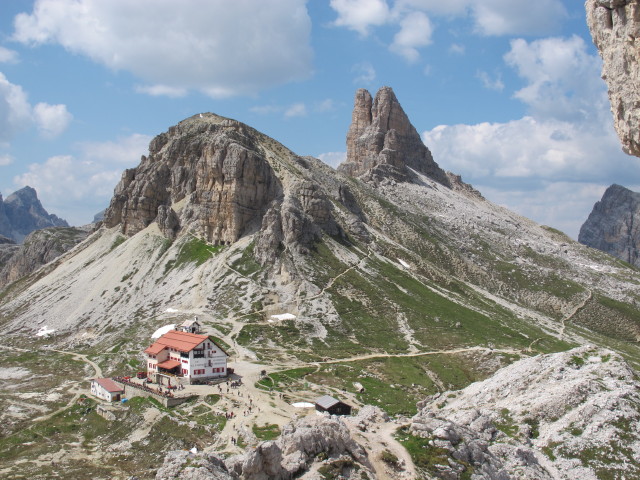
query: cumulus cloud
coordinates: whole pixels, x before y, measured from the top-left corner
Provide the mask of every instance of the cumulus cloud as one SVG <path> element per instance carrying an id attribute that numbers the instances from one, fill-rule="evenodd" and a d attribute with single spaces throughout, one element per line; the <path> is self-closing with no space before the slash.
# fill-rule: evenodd
<path id="1" fill-rule="evenodd" d="M 285 118 L 299 117 L 307 115 L 307 109 L 305 104 L 301 102 L 292 105 L 288 108 L 286 110 L 284 113 Z"/>
<path id="2" fill-rule="evenodd" d="M 18 58 L 18 54 L 14 51 L 1 46 L 0 47 L 0 63 L 13 63 L 17 62 Z"/>
<path id="3" fill-rule="evenodd" d="M 414 62 L 418 60 L 420 55 L 418 49 L 431 44 L 431 38 L 433 30 L 430 19 L 422 12 L 412 12 L 403 18 L 400 23 L 400 31 L 394 36 L 394 40 L 389 49 L 401 55 L 410 62 Z"/>
<path id="4" fill-rule="evenodd" d="M 319 155 L 318 157 L 320 160 L 334 168 L 335 168 L 341 163 L 346 160 L 346 152 L 327 152 Z"/>
<path id="5" fill-rule="evenodd" d="M 67 110 L 66 105 L 60 104 L 56 105 L 52 105 L 45 103 L 37 103 L 33 109 L 34 120 L 41 134 L 45 138 L 54 138 L 58 136 L 66 130 L 73 117 Z"/>
<path id="6" fill-rule="evenodd" d="M 360 85 L 371 85 L 376 78 L 376 72 L 372 64 L 368 62 L 363 62 L 356 64 L 352 67 L 351 71 L 356 75 L 353 81 L 353 83 Z"/>
<path id="7" fill-rule="evenodd" d="M 504 57 L 507 64 L 515 69 L 520 77 L 527 81 L 526 85 L 515 93 L 515 97 L 525 103 L 535 116 L 547 118 L 560 118 L 579 121 L 594 121 L 588 117 L 606 112 L 606 118 L 609 122 L 609 105 L 604 85 L 600 78 L 601 61 L 599 57 L 589 54 L 584 40 L 576 35 L 570 38 L 547 38 L 530 42 L 520 39 L 512 40 L 510 50 Z"/>
<path id="8" fill-rule="evenodd" d="M 114 70 L 127 70 L 146 83 L 138 90 L 154 95 L 176 96 L 194 88 L 213 97 L 219 97 L 252 93 L 268 87 L 307 77 L 311 72 L 312 51 L 310 45 L 311 23 L 304 0 L 280 0 L 276 2 L 259 2 L 216 0 L 183 0 L 179 2 L 172 0 L 111 0 L 107 2 L 92 0 L 37 0 L 31 13 L 20 14 L 14 19 L 15 30 L 13 39 L 28 45 L 59 44 L 71 52 L 84 55 Z"/>
<path id="9" fill-rule="evenodd" d="M 477 187 L 489 198 L 539 222 L 559 228 L 575 238 L 579 227 L 607 186 L 622 179 L 628 184 L 640 184 L 640 160 L 623 153 L 613 127 L 604 83 L 599 80 L 599 59 L 588 54 L 583 40 L 579 37 L 551 38 L 529 42 L 514 39 L 504 61 L 525 81 L 525 85 L 513 95 L 528 107 L 528 116 L 503 123 L 483 123 L 472 125 L 442 125 L 423 133 L 424 140 L 442 166 L 458 173 Z"/>
<path id="10" fill-rule="evenodd" d="M 388 3 L 384 0 L 331 0 L 330 5 L 338 15 L 333 25 L 347 27 L 365 36 L 374 28 L 389 24 L 398 29 L 389 48 L 394 52 L 414 63 L 419 57 L 419 49 L 430 45 L 433 32 L 430 16 L 443 16 L 450 20 L 460 18 L 471 18 L 473 33 L 484 36 L 527 35 L 548 35 L 558 31 L 563 21 L 568 18 L 568 13 L 561 0 L 470 0 L 395 0 Z M 456 45 L 451 52 L 460 53 L 460 46 Z"/>
<path id="11" fill-rule="evenodd" d="M 385 23 L 389 20 L 390 10 L 385 0 L 330 0 L 330 6 L 337 12 L 338 16 L 334 23 L 337 26 L 343 26 L 355 31 L 363 35 L 367 35 L 371 26 L 379 26 Z"/>
<path id="12" fill-rule="evenodd" d="M 483 71 L 478 71 L 476 75 L 481 81 L 484 87 L 491 90 L 500 91 L 504 90 L 504 84 L 502 81 L 501 75 L 497 74 L 495 78 L 492 78 L 487 72 Z"/>
<path id="13" fill-rule="evenodd" d="M 45 103 L 39 103 L 32 107 L 28 100 L 28 96 L 21 86 L 13 84 L 0 72 L 0 143 L 6 144 L 19 132 L 25 130 L 34 125 L 38 128 L 43 138 L 54 138 L 63 132 L 68 126 L 73 116 L 67 110 L 64 104 L 52 105 Z"/>
<path id="14" fill-rule="evenodd" d="M 0 154 L 0 166 L 5 166 L 9 165 L 13 163 L 14 159 L 11 155 L 7 154 Z"/>
<path id="15" fill-rule="evenodd" d="M 484 35 L 492 36 L 511 35 L 544 35 L 553 33 L 558 30 L 562 21 L 568 17 L 566 9 L 560 0 L 483 0 L 470 3 L 476 31 Z"/>
<path id="16" fill-rule="evenodd" d="M 37 190 L 39 196 L 49 209 L 72 224 L 78 225 L 90 222 L 94 214 L 106 208 L 124 168 L 133 167 L 139 163 L 141 155 L 146 154 L 151 137 L 139 133 L 113 141 L 101 142 L 86 142 L 76 146 L 78 153 L 74 155 L 59 155 L 51 157 L 41 163 L 29 164 L 27 171 L 14 177 L 13 182 L 17 189 L 29 184 Z"/>
<path id="17" fill-rule="evenodd" d="M 29 104 L 27 96 L 23 89 L 18 85 L 13 84 L 0 72 L 0 142 L 8 142 L 18 132 L 27 128 L 31 125 L 32 119 L 31 105 Z"/>

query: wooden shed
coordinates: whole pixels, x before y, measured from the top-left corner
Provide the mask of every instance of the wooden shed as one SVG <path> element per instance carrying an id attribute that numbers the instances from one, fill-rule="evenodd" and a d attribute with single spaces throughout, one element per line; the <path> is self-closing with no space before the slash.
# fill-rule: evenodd
<path id="1" fill-rule="evenodd" d="M 350 415 L 352 408 L 351 406 L 332 397 L 328 395 L 325 395 L 315 400 L 315 407 L 318 412 L 326 412 L 332 415 Z"/>

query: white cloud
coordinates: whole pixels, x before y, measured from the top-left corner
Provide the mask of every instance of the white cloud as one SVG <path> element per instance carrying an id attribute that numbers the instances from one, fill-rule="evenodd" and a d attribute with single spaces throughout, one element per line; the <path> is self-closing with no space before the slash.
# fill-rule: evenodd
<path id="1" fill-rule="evenodd" d="M 333 25 L 346 27 L 366 37 L 375 26 L 392 25 L 399 28 L 389 49 L 415 62 L 419 55 L 418 49 L 431 43 L 433 28 L 429 19 L 432 16 L 443 16 L 450 20 L 471 18 L 473 33 L 486 36 L 523 35 L 547 35 L 559 31 L 562 22 L 568 18 L 568 13 L 561 0 L 448 0 L 395 0 L 389 4 L 383 0 L 331 0 L 330 5 L 338 15 Z M 461 53 L 459 46 L 452 47 L 452 52 Z"/>
<path id="2" fill-rule="evenodd" d="M 403 12 L 413 10 L 419 10 L 435 14 L 444 15 L 462 15 L 466 13 L 473 0 L 449 0 L 445 1 L 439 0 L 396 0 L 393 10 L 396 12 Z"/>
<path id="3" fill-rule="evenodd" d="M 66 105 L 60 104 L 56 105 L 52 105 L 45 103 L 37 103 L 33 109 L 34 120 L 41 134 L 45 138 L 54 138 L 58 136 L 66 130 L 73 117 L 67 110 Z"/>
<path id="4" fill-rule="evenodd" d="M 326 152 L 328 153 L 323 153 L 318 156 L 319 159 L 325 163 L 335 168 L 341 163 L 346 160 L 346 152 Z"/>
<path id="5" fill-rule="evenodd" d="M 491 90 L 500 91 L 504 90 L 504 84 L 502 81 L 501 75 L 497 74 L 495 78 L 491 78 L 487 72 L 483 71 L 478 71 L 476 75 L 481 81 L 484 87 Z"/>
<path id="6" fill-rule="evenodd" d="M 561 0 L 483 0 L 470 2 L 476 30 L 483 35 L 493 36 L 510 35 L 545 35 L 557 31 L 562 21 L 567 18 L 568 14 Z"/>
<path id="7" fill-rule="evenodd" d="M 299 117 L 308 115 L 307 114 L 306 104 L 299 102 L 301 103 L 296 103 L 287 108 L 284 113 L 285 118 Z"/>
<path id="8" fill-rule="evenodd" d="M 66 105 L 61 104 L 55 105 L 44 103 L 39 103 L 32 107 L 25 92 L 21 86 L 13 84 L 0 72 L 0 142 L 6 145 L 16 134 L 33 126 L 37 126 L 43 138 L 52 138 L 58 136 L 67 128 L 72 116 L 67 110 Z"/>
<path id="9" fill-rule="evenodd" d="M 1 46 L 0 47 L 0 63 L 13 63 L 17 62 L 18 58 L 18 54 L 14 51 Z"/>
<path id="10" fill-rule="evenodd" d="M 451 44 L 449 48 L 449 52 L 454 54 L 463 55 L 465 52 L 465 46 L 460 44 L 454 43 L 452 44 Z"/>
<path id="11" fill-rule="evenodd" d="M 392 51 L 401 55 L 410 62 L 414 62 L 418 60 L 420 55 L 418 51 L 418 47 L 424 47 L 431 44 L 431 38 L 433 30 L 430 19 L 422 12 L 415 11 L 409 14 L 402 19 L 400 23 L 400 31 L 394 37 L 393 42 L 389 48 Z"/>
<path id="12" fill-rule="evenodd" d="M 594 181 L 611 177 L 614 171 L 633 169 L 629 157 L 622 153 L 612 127 L 598 133 L 587 127 L 557 120 L 537 120 L 531 116 L 505 123 L 483 123 L 472 125 L 439 126 L 423 133 L 423 139 L 432 151 L 437 161 L 446 162 L 445 167 L 486 184 L 504 185 L 516 181 L 526 185 L 541 180 L 547 181 L 576 179 Z"/>
<path id="13" fill-rule="evenodd" d="M 388 21 L 390 13 L 388 6 L 385 0 L 330 0 L 330 6 L 338 13 L 338 17 L 334 23 L 337 26 L 343 26 L 356 31 L 362 35 L 367 35 L 370 27 L 382 25 Z"/>
<path id="14" fill-rule="evenodd" d="M 20 86 L 10 83 L 4 75 L 0 72 L 0 142 L 7 142 L 18 132 L 27 128 L 31 125 L 32 119 L 31 107 L 28 101 L 26 94 Z"/>
<path id="15" fill-rule="evenodd" d="M 7 166 L 13 163 L 14 159 L 11 155 L 7 154 L 0 154 L 0 166 Z"/>
<path id="16" fill-rule="evenodd" d="M 517 73 L 527 82 L 526 86 L 515 93 L 515 97 L 527 104 L 533 114 L 541 118 L 559 118 L 580 121 L 593 121 L 592 115 L 606 112 L 606 121 L 610 122 L 609 104 L 603 82 L 600 78 L 601 63 L 599 57 L 590 55 L 582 38 L 574 36 L 570 38 L 547 38 L 530 42 L 520 39 L 512 40 L 510 50 L 504 57 L 507 64 L 516 69 Z"/>
<path id="17" fill-rule="evenodd" d="M 334 100 L 330 99 L 326 99 L 324 100 L 319 102 L 315 104 L 315 108 L 314 106 L 315 111 L 322 113 L 334 111 L 336 108 L 336 103 Z"/>
<path id="18" fill-rule="evenodd" d="M 432 151 L 436 160 L 445 168 L 460 174 L 489 198 L 539 222 L 561 229 L 576 239 L 579 228 L 606 187 L 612 183 L 640 184 L 640 159 L 623 154 L 614 130 L 604 83 L 599 78 L 599 59 L 588 54 L 583 40 L 578 37 L 567 38 L 549 38 L 528 43 L 523 40 L 514 40 L 504 60 L 525 82 L 525 86 L 514 95 L 528 107 L 529 115 L 509 122 L 468 125 L 439 126 L 423 134 L 424 141 Z"/>
<path id="19" fill-rule="evenodd" d="M 79 155 L 60 155 L 51 157 L 42 163 L 29 164 L 27 171 L 14 177 L 13 182 L 17 189 L 28 184 L 37 190 L 39 196 L 48 209 L 75 225 L 91 222 L 94 214 L 105 208 L 113 194 L 113 190 L 120 178 L 124 168 L 136 166 L 142 154 L 147 154 L 150 136 L 135 134 L 115 141 L 99 142 L 88 142 L 77 145 Z"/>
<path id="20" fill-rule="evenodd" d="M 361 62 L 353 66 L 351 70 L 356 76 L 353 81 L 354 84 L 361 85 L 371 85 L 376 78 L 376 72 L 372 64 L 368 62 Z"/>
<path id="21" fill-rule="evenodd" d="M 307 77 L 311 74 L 310 20 L 304 0 L 280 0 L 276 2 L 259 2 L 216 0 L 183 0 L 179 2 L 172 0 L 108 0 L 37 0 L 31 14 L 21 14 L 15 17 L 13 39 L 29 45 L 58 44 L 72 52 L 82 54 L 112 69 L 129 71 L 149 85 L 140 89 L 151 94 L 176 95 L 185 90 L 195 89 L 215 97 L 254 93 L 268 87 Z"/>
<path id="22" fill-rule="evenodd" d="M 173 87 L 162 85 L 143 85 L 139 86 L 136 86 L 135 89 L 138 93 L 142 93 L 147 94 L 153 96 L 166 96 L 172 98 L 180 98 L 186 96 L 188 92 L 188 90 L 184 88 Z"/>

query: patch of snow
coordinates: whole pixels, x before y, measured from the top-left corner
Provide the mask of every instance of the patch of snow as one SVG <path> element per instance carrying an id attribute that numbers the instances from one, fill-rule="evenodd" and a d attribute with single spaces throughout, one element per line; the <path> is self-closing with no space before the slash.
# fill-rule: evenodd
<path id="1" fill-rule="evenodd" d="M 156 330 L 151 336 L 152 340 L 160 337 L 166 333 L 174 329 L 175 329 L 175 324 L 168 324 Z"/>
<path id="2" fill-rule="evenodd" d="M 409 264 L 403 260 L 399 258 L 397 259 L 401 266 L 405 268 L 405 269 L 409 269 L 411 268 Z"/>
<path id="3" fill-rule="evenodd" d="M 292 406 L 296 408 L 313 408 L 314 406 L 314 404 L 307 402 L 297 402 L 292 404 Z"/>
<path id="4" fill-rule="evenodd" d="M 284 314 L 271 315 L 271 319 L 276 320 L 282 321 L 285 320 L 295 320 L 296 316 L 292 314 L 288 313 L 284 313 Z"/>
<path id="5" fill-rule="evenodd" d="M 49 335 L 55 331 L 56 330 L 52 328 L 48 328 L 45 324 L 45 326 L 41 327 L 37 333 L 36 332 L 36 336 L 40 337 Z"/>
<path id="6" fill-rule="evenodd" d="M 168 313 L 179 313 L 179 310 L 172 308 L 167 308 L 165 312 Z"/>

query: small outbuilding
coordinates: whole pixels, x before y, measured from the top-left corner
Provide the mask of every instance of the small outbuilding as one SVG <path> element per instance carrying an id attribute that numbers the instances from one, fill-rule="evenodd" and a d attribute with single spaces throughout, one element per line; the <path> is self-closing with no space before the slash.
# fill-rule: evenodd
<path id="1" fill-rule="evenodd" d="M 334 398 L 333 396 L 325 395 L 315 400 L 315 405 L 316 411 L 323 413 L 325 412 L 332 415 L 350 415 L 352 408 L 351 406 Z"/>
<path id="2" fill-rule="evenodd" d="M 91 394 L 109 402 L 115 402 L 120 401 L 124 392 L 124 387 L 116 383 L 110 378 L 97 378 L 92 380 L 91 385 Z"/>
<path id="3" fill-rule="evenodd" d="M 199 321 L 197 317 L 194 319 L 185 321 L 176 328 L 176 330 L 194 334 L 201 334 L 202 326 Z"/>

